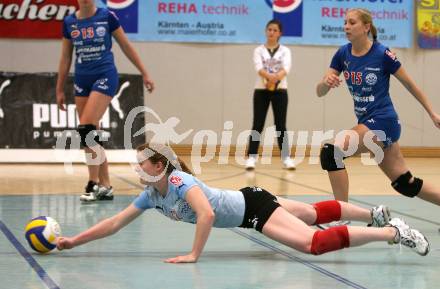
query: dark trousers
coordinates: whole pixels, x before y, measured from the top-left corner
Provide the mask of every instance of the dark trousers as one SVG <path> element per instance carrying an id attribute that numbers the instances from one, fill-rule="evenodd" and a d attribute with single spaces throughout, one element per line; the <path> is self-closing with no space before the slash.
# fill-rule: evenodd
<path id="1" fill-rule="evenodd" d="M 261 136 L 264 127 L 265 121 L 270 103 L 272 103 L 272 107 L 276 130 L 279 135 L 277 138 L 278 146 L 281 151 L 282 158 L 288 157 L 290 154 L 290 150 L 286 130 L 286 121 L 288 101 L 288 94 L 286 89 L 271 91 L 261 89 L 257 89 L 254 91 L 253 102 L 253 120 L 252 131 L 250 138 L 249 137 L 248 155 L 257 155 L 260 141 L 260 137 L 254 132 L 258 132 Z"/>

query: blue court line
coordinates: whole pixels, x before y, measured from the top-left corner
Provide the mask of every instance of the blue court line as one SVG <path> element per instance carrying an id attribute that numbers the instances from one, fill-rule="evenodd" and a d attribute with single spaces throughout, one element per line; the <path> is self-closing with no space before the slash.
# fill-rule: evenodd
<path id="1" fill-rule="evenodd" d="M 262 246 L 272 250 L 294 261 L 302 264 L 325 275 L 342 283 L 350 287 L 358 289 L 368 289 L 347 279 L 329 271 L 312 263 L 291 254 L 285 251 L 267 243 L 261 240 L 243 232 L 235 228 L 229 229 L 229 230 L 254 242 Z"/>
<path id="2" fill-rule="evenodd" d="M 351 287 L 359 289 L 368 289 L 351 281 L 336 274 L 326 270 L 320 267 L 298 257 L 292 255 L 280 249 L 265 242 L 243 232 L 235 228 L 233 228 L 228 230 L 230 230 L 244 237 L 276 252 L 289 258 L 290 259 L 302 264 L 319 272 L 334 279 L 343 283 Z M 121 180 L 126 182 L 134 186 L 140 188 L 144 188 L 140 185 L 132 182 L 118 175 L 113 175 Z"/>
<path id="3" fill-rule="evenodd" d="M 50 277 L 47 273 L 38 263 L 31 255 L 22 245 L 4 223 L 0 219 L 0 229 L 6 237 L 23 257 L 37 274 L 49 289 L 61 289 Z"/>

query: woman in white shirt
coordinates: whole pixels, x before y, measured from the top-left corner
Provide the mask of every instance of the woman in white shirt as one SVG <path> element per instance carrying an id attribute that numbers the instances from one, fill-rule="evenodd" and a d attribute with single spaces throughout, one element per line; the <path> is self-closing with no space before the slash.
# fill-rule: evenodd
<path id="1" fill-rule="evenodd" d="M 282 24 L 277 20 L 270 20 L 266 26 L 266 43 L 257 47 L 254 51 L 253 59 L 255 68 L 257 72 L 257 77 L 255 85 L 253 100 L 253 124 L 247 154 L 246 169 L 253 170 L 257 161 L 261 133 L 262 133 L 269 105 L 272 104 L 276 129 L 278 137 L 278 145 L 281 151 L 284 168 L 292 170 L 295 169 L 294 161 L 290 158 L 290 150 L 286 130 L 286 119 L 288 102 L 287 83 L 286 77 L 290 70 L 291 66 L 291 51 L 285 46 L 279 44 L 279 40 L 282 34 Z"/>

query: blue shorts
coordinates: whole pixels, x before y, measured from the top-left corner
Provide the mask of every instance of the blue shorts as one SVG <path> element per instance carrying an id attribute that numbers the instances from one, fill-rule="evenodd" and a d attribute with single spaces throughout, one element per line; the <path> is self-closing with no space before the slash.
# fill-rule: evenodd
<path id="1" fill-rule="evenodd" d="M 106 72 L 98 74 L 84 75 L 74 75 L 74 96 L 88 97 L 92 91 L 96 91 L 109 96 L 112 97 L 116 94 L 119 85 L 118 72 L 115 70 L 111 70 Z"/>
<path id="2" fill-rule="evenodd" d="M 378 118 L 374 117 L 366 120 L 361 123 L 368 127 L 378 138 L 378 140 L 383 142 L 384 148 L 388 148 L 391 144 L 396 142 L 399 140 L 401 133 L 401 127 L 399 119 L 395 118 Z"/>

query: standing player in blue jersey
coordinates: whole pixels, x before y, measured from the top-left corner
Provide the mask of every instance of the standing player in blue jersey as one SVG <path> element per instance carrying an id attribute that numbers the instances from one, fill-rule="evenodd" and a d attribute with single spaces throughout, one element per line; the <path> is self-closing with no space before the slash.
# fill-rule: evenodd
<path id="1" fill-rule="evenodd" d="M 430 102 L 425 94 L 420 90 L 401 65 L 393 53 L 386 47 L 376 41 L 377 35 L 376 29 L 372 22 L 371 14 L 365 9 L 350 9 L 346 16 L 344 27 L 349 43 L 339 48 L 333 58 L 329 69 L 323 79 L 317 86 L 317 93 L 319 97 L 326 95 L 330 89 L 338 87 L 342 81 L 338 78 L 342 72 L 354 101 L 354 109 L 358 122 L 344 138 L 333 144 L 328 143 L 323 146 L 320 157 L 322 168 L 328 171 L 331 184 L 336 200 L 348 201 L 348 176 L 342 159 L 349 156 L 342 151 L 347 151 L 350 141 L 350 132 L 359 135 L 359 145 L 356 153 L 369 151 L 364 142 L 364 135 L 372 132 L 374 136 L 373 141 L 379 146 L 383 148 L 384 157 L 379 166 L 392 183 L 393 188 L 398 192 L 407 197 L 417 197 L 435 204 L 440 205 L 440 191 L 421 179 L 412 175 L 403 158 L 398 142 L 401 131 L 400 121 L 392 103 L 389 92 L 390 75 L 394 75 L 415 98 L 419 101 L 431 118 L 435 126 L 440 128 L 440 116 L 433 110 Z M 371 33 L 373 40 L 368 37 Z"/>
<path id="2" fill-rule="evenodd" d="M 60 109 L 65 110 L 65 99 L 64 88 L 67 76 L 71 66 L 73 49 L 75 49 L 76 59 L 75 64 L 74 85 L 75 101 L 80 123 L 77 129 L 81 138 L 81 142 L 85 150 L 89 174 L 89 180 L 84 194 L 80 196 L 81 201 L 113 200 L 113 190 L 110 183 L 107 159 L 102 145 L 102 141 L 97 133 L 99 122 L 117 91 L 118 85 L 118 73 L 115 65 L 112 50 L 112 37 L 115 38 L 125 55 L 136 67 L 142 75 L 144 84 L 149 92 L 153 91 L 154 85 L 136 52 L 128 40 L 114 13 L 102 8 L 97 8 L 93 0 L 78 0 L 79 10 L 64 19 L 63 29 L 62 52 L 60 63 L 56 91 L 57 103 Z"/>
<path id="3" fill-rule="evenodd" d="M 311 205 L 275 196 L 260 187 L 248 187 L 237 191 L 211 188 L 193 176 L 188 168 L 172 151 L 169 147 L 161 145 L 144 145 L 137 148 L 139 165 L 137 170 L 143 184 L 147 185 L 142 193 L 125 209 L 114 216 L 104 220 L 85 231 L 73 237 L 63 237 L 56 241 L 58 249 L 69 249 L 114 234 L 148 209 L 152 209 L 174 220 L 196 224 L 195 236 L 192 249 L 189 254 L 167 259 L 166 262 L 175 263 L 188 263 L 197 262 L 208 239 L 212 227 L 225 228 L 239 227 L 246 228 L 253 228 L 270 238 L 307 254 L 317 255 L 349 247 L 359 246 L 373 241 L 387 241 L 391 243 L 400 243 L 421 255 L 426 255 L 429 251 L 429 243 L 419 231 L 412 229 L 399 218 L 389 219 L 388 208 L 384 206 L 375 207 L 371 211 L 351 204 L 334 200 L 316 203 Z M 340 226 L 321 231 L 308 226 L 342 219 L 357 220 L 370 223 L 373 227 L 354 227 Z"/>

